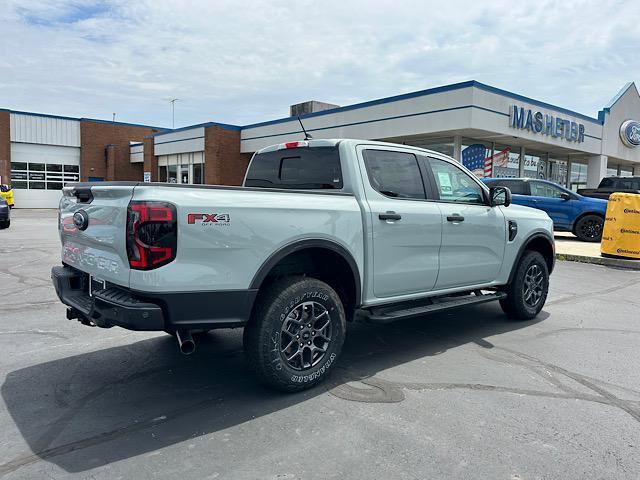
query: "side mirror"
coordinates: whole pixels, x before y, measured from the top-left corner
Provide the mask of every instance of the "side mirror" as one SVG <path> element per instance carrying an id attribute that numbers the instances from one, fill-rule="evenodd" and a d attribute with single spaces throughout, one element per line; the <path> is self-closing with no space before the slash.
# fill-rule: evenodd
<path id="1" fill-rule="evenodd" d="M 565 192 L 563 192 L 560 194 L 560 198 L 561 198 L 565 201 L 569 201 L 571 199 L 571 195 Z"/>
<path id="2" fill-rule="evenodd" d="M 512 200 L 512 195 L 510 189 L 506 187 L 497 186 L 493 187 L 490 187 L 490 191 L 491 207 L 501 205 L 507 207 L 511 204 Z"/>

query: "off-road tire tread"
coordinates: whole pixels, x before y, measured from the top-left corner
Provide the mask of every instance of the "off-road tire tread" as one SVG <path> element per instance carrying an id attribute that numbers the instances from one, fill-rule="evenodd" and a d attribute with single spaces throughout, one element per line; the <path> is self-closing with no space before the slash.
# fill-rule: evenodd
<path id="1" fill-rule="evenodd" d="M 543 256 L 539 252 L 528 250 L 525 251 L 520 260 L 515 273 L 511 282 L 504 290 L 507 295 L 505 299 L 500 300 L 500 304 L 504 312 L 510 320 L 528 320 L 535 318 L 544 305 L 548 294 L 548 279 L 549 277 L 547 264 Z M 540 264 L 543 269 L 547 282 L 547 288 L 542 297 L 539 308 L 537 308 L 535 313 L 531 312 L 525 305 L 522 296 L 521 291 L 527 269 L 534 261 Z"/>
<path id="2" fill-rule="evenodd" d="M 260 382 L 267 386 L 281 391 L 290 392 L 302 391 L 312 387 L 324 380 L 332 368 L 328 368 L 324 374 L 309 382 L 298 384 L 291 383 L 278 376 L 275 368 L 271 368 L 272 364 L 269 355 L 269 347 L 271 343 L 269 336 L 269 328 L 263 320 L 267 318 L 270 310 L 279 311 L 286 302 L 292 290 L 301 287 L 305 289 L 321 289 L 326 291 L 337 306 L 339 311 L 339 317 L 342 323 L 343 339 L 346 328 L 345 312 L 340 298 L 333 288 L 326 283 L 312 277 L 296 276 L 290 276 L 275 281 L 269 284 L 259 295 L 251 317 L 244 329 L 243 340 L 245 354 L 250 368 Z"/>

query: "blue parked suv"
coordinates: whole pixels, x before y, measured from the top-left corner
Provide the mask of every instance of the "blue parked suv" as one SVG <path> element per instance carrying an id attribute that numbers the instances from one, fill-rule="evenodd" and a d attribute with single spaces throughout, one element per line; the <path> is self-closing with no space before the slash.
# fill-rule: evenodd
<path id="1" fill-rule="evenodd" d="M 550 181 L 524 178 L 487 178 L 482 180 L 489 186 L 505 186 L 511 190 L 513 203 L 535 208 L 545 211 L 553 221 L 555 230 L 573 232 L 581 241 L 599 242 L 601 239 L 607 204 L 606 200 L 582 196 Z"/>

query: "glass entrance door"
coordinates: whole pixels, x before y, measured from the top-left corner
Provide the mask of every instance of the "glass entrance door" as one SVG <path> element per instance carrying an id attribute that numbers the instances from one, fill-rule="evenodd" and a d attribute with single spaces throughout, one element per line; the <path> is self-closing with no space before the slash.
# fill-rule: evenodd
<path id="1" fill-rule="evenodd" d="M 190 165 L 181 165 L 180 168 L 179 183 L 184 184 L 190 184 L 192 183 L 191 178 Z"/>
<path id="2" fill-rule="evenodd" d="M 174 183 L 179 184 L 204 184 L 204 159 L 202 151 L 193 153 L 188 153 L 160 156 L 158 160 L 158 177 L 160 182 Z"/>

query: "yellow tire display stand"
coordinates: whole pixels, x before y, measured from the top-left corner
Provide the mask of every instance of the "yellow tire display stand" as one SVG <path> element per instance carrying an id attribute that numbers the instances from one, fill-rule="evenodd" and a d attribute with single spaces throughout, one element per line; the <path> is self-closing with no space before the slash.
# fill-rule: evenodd
<path id="1" fill-rule="evenodd" d="M 636 259 L 640 259 L 640 194 L 622 193 L 612 193 L 609 199 L 601 243 L 601 255 L 606 256 Z"/>

